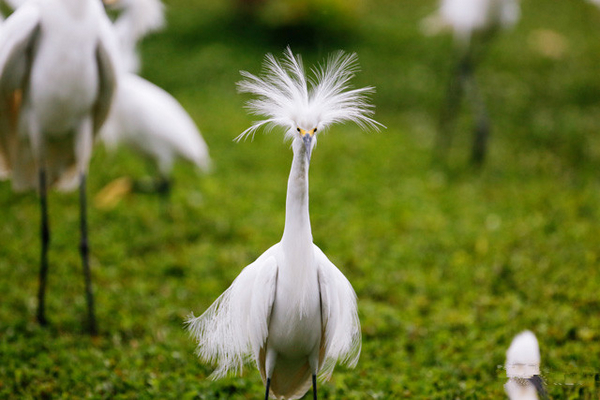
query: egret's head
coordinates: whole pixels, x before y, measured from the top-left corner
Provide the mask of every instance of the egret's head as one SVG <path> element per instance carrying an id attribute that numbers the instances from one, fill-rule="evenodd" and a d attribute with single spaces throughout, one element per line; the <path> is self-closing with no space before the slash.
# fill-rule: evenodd
<path id="1" fill-rule="evenodd" d="M 304 146 L 305 156 L 310 163 L 311 154 L 313 149 L 316 144 L 316 137 L 317 127 L 308 130 L 302 129 L 304 128 L 296 127 L 297 133 L 296 135 L 298 139 L 302 140 Z"/>
<path id="2" fill-rule="evenodd" d="M 340 51 L 331 56 L 324 64 L 312 69 L 312 76 L 307 78 L 300 56 L 294 56 L 289 46 L 284 53 L 283 59 L 279 60 L 270 54 L 266 55 L 265 73 L 259 77 L 244 71 L 240 73 L 246 78 L 238 83 L 239 92 L 255 94 L 258 98 L 248 101 L 247 108 L 253 113 L 267 118 L 254 122 L 252 126 L 238 136 L 237 140 L 253 135 L 260 127 L 265 126 L 269 130 L 278 126 L 285 130 L 287 138 L 295 140 L 300 139 L 305 143 L 306 154 L 309 159 L 316 142 L 317 132 L 323 132 L 331 125 L 348 121 L 354 122 L 363 128 L 378 129 L 381 125 L 370 117 L 373 113 L 373 106 L 368 103 L 368 95 L 375 90 L 371 87 L 351 89 L 349 82 L 357 70 L 357 58 L 355 54 L 346 54 Z"/>

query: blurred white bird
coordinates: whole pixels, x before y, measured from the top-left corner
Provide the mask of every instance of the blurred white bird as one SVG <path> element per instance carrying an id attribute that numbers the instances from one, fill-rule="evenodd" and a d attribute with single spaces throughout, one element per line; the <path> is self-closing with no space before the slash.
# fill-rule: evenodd
<path id="1" fill-rule="evenodd" d="M 515 336 L 506 354 L 506 364 L 505 366 L 508 380 L 504 387 L 507 394 L 511 400 L 537 400 L 539 395 L 546 399 L 546 394 L 540 374 L 540 355 L 538 342 L 534 334 L 530 331 L 525 331 Z"/>
<path id="2" fill-rule="evenodd" d="M 485 43 L 498 29 L 512 27 L 518 20 L 520 16 L 520 9 L 518 0 L 442 0 L 438 11 L 422 21 L 423 31 L 427 34 L 433 34 L 445 30 L 452 30 L 458 50 L 458 63 L 449 85 L 446 103 L 442 111 L 439 124 L 437 145 L 440 152 L 446 152 L 450 145 L 452 137 L 452 132 L 460 106 L 463 92 L 467 93 L 475 118 L 475 129 L 471 155 L 472 162 L 478 165 L 482 164 L 486 155 L 490 129 L 489 119 L 483 99 L 478 89 L 474 74 L 474 68 L 480 56 L 479 52 L 485 47 Z"/>
<path id="3" fill-rule="evenodd" d="M 256 122 L 239 136 L 238 140 L 251 135 L 262 126 L 284 128 L 287 138 L 292 140 L 293 158 L 287 191 L 285 225 L 282 239 L 244 269 L 231 285 L 202 316 L 188 318 L 188 327 L 198 343 L 198 354 L 203 360 L 218 364 L 213 377 L 223 377 L 229 370 L 239 372 L 245 362 L 255 361 L 266 385 L 265 400 L 269 397 L 294 399 L 302 397 L 310 387 L 312 375 L 313 395 L 316 400 L 316 376 L 329 377 L 338 361 L 354 366 L 360 353 L 361 335 L 355 293 L 347 279 L 312 241 L 308 202 L 308 173 L 311 154 L 319 134 L 332 124 L 349 121 L 364 127 L 376 128 L 379 124 L 371 118 L 372 106 L 366 101 L 373 88 L 350 89 L 349 82 L 357 69 L 357 57 L 340 52 L 328 59 L 325 65 L 313 70 L 315 77 L 307 79 L 300 57 L 295 57 L 288 47 L 282 62 L 267 54 L 264 77 L 258 77 L 246 72 L 241 73 L 246 79 L 237 84 L 240 91 L 257 95 L 258 99 L 248 102 L 248 107 L 253 113 L 267 118 Z"/>
<path id="4" fill-rule="evenodd" d="M 157 86 L 134 74 L 125 73 L 121 75 L 113 106 L 105 123 L 101 130 L 100 137 L 109 148 L 113 148 L 118 144 L 124 144 L 152 160 L 157 164 L 161 179 L 158 188 L 168 191 L 170 174 L 175 158 L 183 158 L 193 163 L 205 172 L 209 170 L 211 162 L 206 144 L 194 122 L 181 105 L 169 94 Z"/>
<path id="5" fill-rule="evenodd" d="M 587 0 L 590 2 L 595 4 L 595 5 L 600 7 L 600 0 Z"/>
<path id="6" fill-rule="evenodd" d="M 207 173 L 211 163 L 207 146 L 194 122 L 177 100 L 161 88 L 132 73 L 139 67 L 139 60 L 135 51 L 135 45 L 146 33 L 163 25 L 163 4 L 158 0 L 105 0 L 105 4 L 122 8 L 123 12 L 113 25 L 120 43 L 121 71 L 120 82 L 110 114 L 100 133 L 100 138 L 108 148 L 114 148 L 119 144 L 124 144 L 156 163 L 161 177 L 157 186 L 158 190 L 167 193 L 170 186 L 169 179 L 173 163 L 177 157 L 191 162 Z"/>
<path id="7" fill-rule="evenodd" d="M 518 0 L 442 0 L 438 12 L 424 19 L 422 23 L 422 29 L 427 35 L 437 34 L 445 30 L 452 30 L 457 44 L 464 52 L 471 44 L 473 37 L 491 32 L 499 28 L 509 28 L 515 25 L 521 15 Z"/>
<path id="8" fill-rule="evenodd" d="M 115 9 L 121 10 L 121 13 L 114 23 L 115 32 L 118 38 L 121 57 L 121 64 L 125 71 L 136 73 L 139 72 L 140 65 L 139 56 L 137 50 L 137 44 L 142 38 L 150 33 L 163 28 L 164 24 L 164 6 L 160 0 L 103 0 L 104 4 Z"/>
<path id="9" fill-rule="evenodd" d="M 109 20 L 98 0 L 31 0 L 20 7 L 5 21 L 0 32 L 0 169 L 4 177 L 9 177 L 15 190 L 38 188 L 41 201 L 41 233 L 42 239 L 39 299 L 37 318 L 41 324 L 46 324 L 44 299 L 48 264 L 47 253 L 50 238 L 49 233 L 46 196 L 48 185 L 57 184 L 66 190 L 80 183 L 81 237 L 80 248 L 84 271 L 90 333 L 96 333 L 96 329 L 89 263 L 85 189 L 86 177 L 94 136 L 104 121 L 108 112 L 116 83 L 114 60 L 116 49 Z"/>

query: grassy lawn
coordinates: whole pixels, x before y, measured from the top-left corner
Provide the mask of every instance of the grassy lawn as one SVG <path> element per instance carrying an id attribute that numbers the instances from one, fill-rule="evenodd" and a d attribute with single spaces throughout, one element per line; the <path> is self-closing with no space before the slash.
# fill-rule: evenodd
<path id="1" fill-rule="evenodd" d="M 92 265 L 100 335 L 91 339 L 84 331 L 85 299 L 78 252 L 78 195 L 53 192 L 49 198 L 52 235 L 47 310 L 51 326 L 42 330 L 35 321 L 39 249 L 39 206 L 35 193 L 13 194 L 9 182 L 0 182 L 0 398 L 100 398 L 257 399 L 264 393 L 258 372 L 250 365 L 242 376 L 210 381 L 211 366 L 199 363 L 183 323 L 186 316 L 203 312 L 245 267 L 282 236 L 286 185 L 292 154 L 280 133 L 257 134 L 253 141 L 232 142 L 253 120 L 242 108 L 247 97 L 235 93 L 240 69 L 258 73 L 265 53 L 280 54 L 288 43 L 311 65 L 338 48 L 358 53 L 361 69 L 354 82 L 356 86 L 375 85 L 376 119 L 388 127 L 380 133 L 362 133 L 355 125 L 337 126 L 321 136 L 312 157 L 310 176 L 311 216 L 314 240 L 351 281 L 357 293 L 363 336 L 362 354 L 356 369 L 336 368 L 331 381 L 321 384 L 318 392 L 323 399 L 495 399 L 504 397 L 504 356 L 513 336 L 526 328 L 535 332 L 541 345 L 542 372 L 554 399 L 598 399 L 600 374 L 600 10 L 585 1 L 528 0 L 522 3 L 522 18 L 516 29 L 497 38 L 486 52 L 477 74 L 493 123 L 489 157 L 481 171 L 468 166 L 472 119 L 467 106 L 458 121 L 455 139 L 445 164 L 432 161 L 437 118 L 452 65 L 452 42 L 449 36 L 423 37 L 418 22 L 436 8 L 436 0 L 363 0 L 350 23 L 330 26 L 328 14 L 320 15 L 303 30 L 265 29 L 231 14 L 231 1 L 167 1 L 168 29 L 143 42 L 143 76 L 172 93 L 194 118 L 209 145 L 215 168 L 210 175 L 199 175 L 186 163 L 176 165 L 171 200 L 166 206 L 158 196 L 130 192 L 114 208 L 100 208 L 92 200 L 103 187 L 121 176 L 140 178 L 154 173 L 145 161 L 124 148 L 112 154 L 97 146 L 90 168 L 89 186 Z"/>

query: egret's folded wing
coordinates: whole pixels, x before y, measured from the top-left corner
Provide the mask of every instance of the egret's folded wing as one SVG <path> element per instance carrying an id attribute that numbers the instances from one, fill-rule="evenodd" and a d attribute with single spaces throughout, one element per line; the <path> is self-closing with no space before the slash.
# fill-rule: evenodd
<path id="1" fill-rule="evenodd" d="M 23 87 L 31 66 L 31 54 L 39 32 L 40 14 L 38 7 L 31 3 L 20 8 L 7 19 L 0 29 L 0 178 L 8 178 L 16 155 L 16 119 L 19 111 L 20 101 L 20 91 Z"/>
<path id="2" fill-rule="evenodd" d="M 361 347 L 361 333 L 357 307 L 356 295 L 349 281 L 315 244 L 315 257 L 318 267 L 318 277 L 321 300 L 323 330 L 325 335 L 321 350 L 324 354 L 324 363 L 321 367 L 320 376 L 328 377 L 338 361 L 353 367 L 358 360 Z"/>
<path id="3" fill-rule="evenodd" d="M 120 76 L 118 88 L 109 117 L 101 131 L 101 138 L 107 146 L 112 147 L 117 143 L 122 142 L 158 160 L 161 172 L 168 173 L 174 158 L 178 156 L 191 161 L 206 171 L 210 165 L 210 159 L 207 146 L 193 120 L 177 100 L 166 91 L 146 80 L 132 73 L 125 73 Z"/>
<path id="4" fill-rule="evenodd" d="M 94 134 L 98 131 L 108 116 L 113 98 L 116 90 L 118 70 L 118 57 L 116 39 L 111 29 L 109 20 L 102 10 L 102 18 L 100 25 L 100 35 L 96 51 L 96 56 L 99 78 L 99 91 L 94 110 Z"/>
<path id="5" fill-rule="evenodd" d="M 217 364 L 217 369 L 212 373 L 214 378 L 222 377 L 229 371 L 237 372 L 241 370 L 245 362 L 251 361 L 254 349 L 260 348 L 266 339 L 268 326 L 268 318 L 270 314 L 274 298 L 277 273 L 277 265 L 275 255 L 276 244 L 260 256 L 256 261 L 245 268 L 226 291 L 199 317 L 192 317 L 187 320 L 188 329 L 198 342 L 197 354 L 205 361 Z"/>
<path id="6" fill-rule="evenodd" d="M 39 32 L 40 22 L 40 9 L 34 4 L 26 4 L 13 13 L 5 22 L 0 30 L 0 91 L 3 96 L 17 89 L 21 89 L 25 78 L 28 74 L 31 63 L 31 58 L 34 44 Z"/>

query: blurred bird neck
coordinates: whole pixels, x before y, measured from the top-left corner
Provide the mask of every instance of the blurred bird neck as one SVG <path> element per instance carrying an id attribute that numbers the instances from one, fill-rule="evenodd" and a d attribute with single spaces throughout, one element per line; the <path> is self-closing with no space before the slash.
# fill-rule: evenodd
<path id="1" fill-rule="evenodd" d="M 285 225 L 282 241 L 284 245 L 288 244 L 295 248 L 312 245 L 312 237 L 309 212 L 308 185 L 308 177 L 309 163 L 306 156 L 304 147 L 300 141 L 300 145 L 293 144 L 294 154 L 287 189 Z"/>

